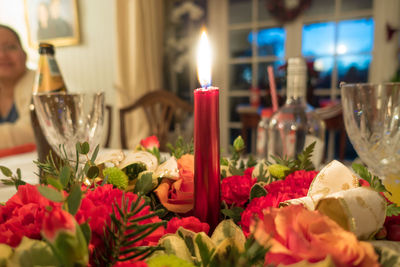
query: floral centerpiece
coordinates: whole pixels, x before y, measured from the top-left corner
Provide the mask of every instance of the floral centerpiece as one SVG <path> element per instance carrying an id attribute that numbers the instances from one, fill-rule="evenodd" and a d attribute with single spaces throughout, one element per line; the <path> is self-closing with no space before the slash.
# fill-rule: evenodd
<path id="1" fill-rule="evenodd" d="M 2 182 L 17 187 L 17 193 L 0 207 L 0 266 L 277 266 L 399 266 L 399 244 L 388 240 L 400 241 L 400 210 L 395 203 L 389 202 L 390 195 L 378 177 L 372 176 L 363 165 L 353 164 L 353 171 L 335 160 L 319 172 L 315 171 L 310 160 L 313 149 L 313 144 L 294 159 L 283 159 L 272 157 L 273 162 L 251 158 L 243 159 L 244 143 L 240 136 L 231 147 L 231 158 L 221 158 L 221 222 L 214 230 L 193 216 L 194 172 L 193 146 L 180 140 L 174 145 L 169 144 L 170 154 L 160 153 L 158 139 L 153 136 L 142 141 L 135 150 L 127 152 L 117 151 L 99 154 L 98 146 L 90 156 L 88 143 L 77 143 L 77 159 L 81 153 L 88 161 L 82 166 L 74 160 L 63 157 L 56 163 L 50 155 L 46 162 L 35 162 L 41 169 L 43 183 L 38 185 L 26 184 L 19 169 L 15 174 L 3 165 L 0 169 L 7 178 Z"/>

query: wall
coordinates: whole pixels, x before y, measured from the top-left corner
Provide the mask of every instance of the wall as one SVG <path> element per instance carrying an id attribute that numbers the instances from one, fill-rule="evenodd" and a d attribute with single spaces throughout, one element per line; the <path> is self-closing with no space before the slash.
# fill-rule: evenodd
<path id="1" fill-rule="evenodd" d="M 106 91 L 106 103 L 113 105 L 114 116 L 113 121 L 116 122 L 116 93 L 113 85 L 115 76 L 114 69 L 115 37 L 114 33 L 115 23 L 114 1 L 106 0 L 77 0 L 81 35 L 81 43 L 75 46 L 61 47 L 57 48 L 56 53 L 56 57 L 59 64 L 68 88 L 71 91 Z M 7 24 L 16 29 L 20 34 L 23 44 L 27 48 L 28 56 L 28 66 L 35 69 L 38 59 L 38 54 L 36 49 L 28 47 L 27 30 L 24 14 L 24 0 L 0 0 L 0 23 Z M 119 147 L 117 124 L 115 123 L 113 130 L 112 147 Z"/>

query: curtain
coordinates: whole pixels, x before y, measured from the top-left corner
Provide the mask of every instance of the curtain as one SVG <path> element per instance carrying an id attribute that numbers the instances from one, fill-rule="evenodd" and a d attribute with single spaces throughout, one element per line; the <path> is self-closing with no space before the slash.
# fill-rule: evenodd
<path id="1" fill-rule="evenodd" d="M 162 88 L 163 76 L 162 72 L 164 19 L 163 0 L 116 0 L 116 84 L 118 99 L 118 107 L 125 107 L 131 104 L 146 93 L 158 89 Z M 126 129 L 128 146 L 133 148 L 145 137 L 149 134 L 149 129 L 145 120 L 145 115 L 142 110 L 138 110 L 127 116 L 127 129 Z"/>

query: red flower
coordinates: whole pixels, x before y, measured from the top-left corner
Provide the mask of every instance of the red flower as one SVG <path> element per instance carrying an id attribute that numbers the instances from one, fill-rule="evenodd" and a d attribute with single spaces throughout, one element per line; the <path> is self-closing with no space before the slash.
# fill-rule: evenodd
<path id="1" fill-rule="evenodd" d="M 243 212 L 241 216 L 241 220 L 240 224 L 245 234 L 248 236 L 251 219 L 255 216 L 262 218 L 264 209 L 270 207 L 278 207 L 280 203 L 291 199 L 298 198 L 306 196 L 311 183 L 317 173 L 316 171 L 309 171 L 299 170 L 301 171 L 296 171 L 286 177 L 285 180 L 281 180 L 273 182 L 265 186 L 265 188 L 267 191 L 267 195 L 263 197 L 253 199 L 246 208 Z"/>
<path id="2" fill-rule="evenodd" d="M 60 203 L 55 203 L 47 199 L 40 194 L 35 186 L 29 184 L 18 186 L 18 192 L 6 202 L 5 206 L 0 206 L 0 243 L 5 243 L 13 247 L 18 246 L 23 236 L 26 236 L 33 239 L 41 239 L 41 234 L 40 234 L 43 224 L 44 216 L 46 212 L 46 207 L 50 206 L 54 209 L 60 209 Z"/>
<path id="3" fill-rule="evenodd" d="M 243 176 L 233 176 L 227 177 L 222 180 L 221 187 L 221 199 L 229 205 L 234 203 L 238 206 L 244 207 L 245 203 L 249 200 L 250 191 L 252 187 L 256 181 L 256 179 L 252 179 L 251 175 L 254 168 L 248 168 L 245 172 Z"/>
<path id="4" fill-rule="evenodd" d="M 180 226 L 188 230 L 190 230 L 197 233 L 200 232 L 204 232 L 208 234 L 210 227 L 207 223 L 202 223 L 198 218 L 191 216 L 189 217 L 184 217 L 180 219 L 180 218 L 175 217 L 170 220 L 167 225 L 166 233 L 176 233 L 176 232 Z"/>
<path id="5" fill-rule="evenodd" d="M 151 150 L 154 148 L 159 148 L 160 146 L 159 142 L 157 137 L 153 135 L 141 140 L 140 143 L 144 148 Z"/>
<path id="6" fill-rule="evenodd" d="M 117 261 L 117 263 L 112 266 L 114 267 L 148 267 L 147 263 L 144 261 L 140 261 L 130 260 L 128 261 L 122 261 L 124 262 Z"/>
<path id="7" fill-rule="evenodd" d="M 81 224 L 87 221 L 92 231 L 92 238 L 90 242 L 89 248 L 92 249 L 95 247 L 103 247 L 103 239 L 105 226 L 110 225 L 111 221 L 110 215 L 113 211 L 113 207 L 114 203 L 121 203 L 123 192 L 119 189 L 113 189 L 112 185 L 97 186 L 93 191 L 88 191 L 88 192 L 83 199 L 79 210 L 76 215 L 76 219 L 79 224 Z M 164 232 L 164 228 L 161 227 L 144 239 L 139 242 L 134 244 L 134 246 L 145 245 L 155 245 Z M 137 199 L 137 195 L 130 192 L 125 193 L 125 198 L 130 204 Z M 150 212 L 150 206 L 146 206 L 136 215 L 137 217 L 149 214 Z M 157 217 L 153 217 L 139 222 L 142 224 L 162 221 Z M 119 214 L 115 209 L 117 217 L 119 217 Z"/>
<path id="8" fill-rule="evenodd" d="M 42 232 L 44 237 L 51 242 L 55 240 L 59 232 L 65 231 L 70 232 L 74 235 L 76 230 L 75 227 L 75 221 L 73 216 L 69 213 L 63 210 L 59 209 L 54 209 L 47 213 L 44 220 L 43 224 L 43 228 Z"/>

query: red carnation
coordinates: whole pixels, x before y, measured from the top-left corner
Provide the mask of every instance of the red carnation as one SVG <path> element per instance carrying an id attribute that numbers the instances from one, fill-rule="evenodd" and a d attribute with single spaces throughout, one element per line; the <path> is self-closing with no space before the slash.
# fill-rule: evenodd
<path id="1" fill-rule="evenodd" d="M 250 191 L 252 187 L 256 181 L 256 179 L 252 179 L 251 175 L 254 168 L 248 168 L 245 172 L 243 176 L 233 176 L 227 177 L 222 180 L 221 187 L 221 199 L 227 203 L 228 205 L 235 204 L 238 206 L 244 207 L 245 203 L 249 200 Z"/>
<path id="2" fill-rule="evenodd" d="M 69 232 L 73 235 L 75 235 L 76 229 L 75 221 L 73 215 L 61 209 L 54 209 L 47 213 L 44 220 L 43 225 L 43 229 L 42 233 L 44 238 L 45 238 L 54 244 L 56 238 L 59 233 L 64 232 Z"/>
<path id="3" fill-rule="evenodd" d="M 110 225 L 111 221 L 110 215 L 113 211 L 113 207 L 114 203 L 121 203 L 123 192 L 119 189 L 114 189 L 112 185 L 97 186 L 93 191 L 89 191 L 83 199 L 79 210 L 76 215 L 76 219 L 79 224 L 81 224 L 87 221 L 92 231 L 92 238 L 90 242 L 89 248 L 92 249 L 95 247 L 102 247 L 105 225 Z M 154 232 L 142 240 L 136 243 L 135 246 L 144 245 L 155 245 L 164 232 L 164 228 L 160 227 Z M 137 195 L 131 192 L 125 192 L 125 199 L 130 204 L 137 199 Z M 138 217 L 150 214 L 150 206 L 147 206 L 140 211 L 136 216 Z M 143 224 L 162 221 L 157 217 L 154 217 L 141 221 L 138 223 Z M 115 209 L 117 218 L 119 217 L 119 213 Z"/>
<path id="4" fill-rule="evenodd" d="M 141 140 L 140 143 L 144 148 L 151 150 L 154 148 L 159 148 L 160 146 L 159 141 L 157 137 L 153 135 Z"/>
<path id="5" fill-rule="evenodd" d="M 179 218 L 175 217 L 170 220 L 167 225 L 166 233 L 176 233 L 176 232 L 180 226 L 188 230 L 190 230 L 197 233 L 200 232 L 204 232 L 208 234 L 210 227 L 207 223 L 202 223 L 198 218 L 191 216 L 189 217 Z"/>
<path id="6" fill-rule="evenodd" d="M 43 224 L 44 216 L 46 212 L 46 207 L 50 206 L 54 209 L 60 209 L 60 203 L 54 203 L 41 195 L 35 186 L 28 184 L 24 185 L 20 185 L 16 194 L 8 200 L 4 206 L 0 206 L 0 243 L 4 243 L 14 247 L 18 246 L 23 236 L 26 236 L 33 239 L 41 239 L 41 234 L 40 234 Z"/>
<path id="7" fill-rule="evenodd" d="M 241 225 L 243 230 L 246 235 L 249 233 L 249 228 L 251 220 L 253 216 L 257 216 L 262 219 L 264 209 L 270 207 L 278 207 L 280 203 L 291 199 L 298 198 L 306 196 L 311 183 L 317 173 L 316 171 L 309 171 L 299 170 L 301 171 L 296 171 L 286 177 L 285 180 L 281 180 L 273 182 L 265 186 L 265 188 L 267 191 L 267 195 L 263 197 L 253 199 L 242 213 L 240 225 Z"/>

